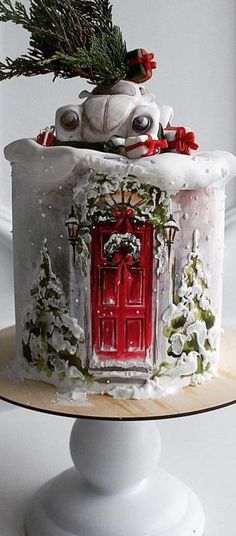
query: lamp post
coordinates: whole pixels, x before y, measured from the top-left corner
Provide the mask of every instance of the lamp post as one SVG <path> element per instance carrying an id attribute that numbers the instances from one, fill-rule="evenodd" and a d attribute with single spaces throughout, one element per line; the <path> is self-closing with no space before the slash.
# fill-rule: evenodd
<path id="1" fill-rule="evenodd" d="M 165 242 L 167 246 L 168 252 L 168 266 L 170 266 L 171 248 L 174 242 L 175 238 L 176 232 L 180 230 L 177 224 L 172 215 L 171 215 L 169 219 L 164 225 L 164 236 Z"/>
<path id="2" fill-rule="evenodd" d="M 171 214 L 169 219 L 164 225 L 164 237 L 165 243 L 167 247 L 168 253 L 168 270 L 170 278 L 169 279 L 169 296 L 168 298 L 170 304 L 171 302 L 174 294 L 175 280 L 171 263 L 171 249 L 175 239 L 176 233 L 176 232 L 180 230 L 175 220 L 174 219 L 172 214 Z"/>
<path id="3" fill-rule="evenodd" d="M 78 239 L 79 223 L 75 213 L 74 207 L 72 206 L 70 215 L 69 216 L 65 223 L 66 226 L 68 231 L 68 238 L 69 242 L 72 246 L 73 250 L 73 263 L 75 267 L 75 261 L 76 245 L 78 241 Z"/>

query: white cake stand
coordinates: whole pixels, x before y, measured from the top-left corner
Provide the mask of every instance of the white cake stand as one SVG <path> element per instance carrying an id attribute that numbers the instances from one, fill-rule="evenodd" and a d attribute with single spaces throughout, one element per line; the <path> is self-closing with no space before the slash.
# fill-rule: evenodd
<path id="1" fill-rule="evenodd" d="M 212 410 L 235 403 L 236 399 L 236 363 L 232 356 L 236 341 L 236 332 L 225 332 L 222 343 L 222 361 L 218 378 L 196 388 L 189 386 L 178 393 L 159 400 L 131 401 L 114 400 L 108 396 L 88 396 L 88 404 L 80 406 L 58 405 L 55 388 L 41 382 L 25 381 L 15 381 L 6 377 L 3 372 L 7 362 L 15 359 L 14 342 L 14 329 L 10 328 L 0 332 L 0 395 L 2 399 L 29 409 L 76 418 L 71 434 L 70 449 L 74 467 L 64 472 L 44 485 L 35 496 L 29 508 L 25 523 L 27 536 L 202 536 L 204 532 L 204 514 L 200 503 L 193 491 L 176 478 L 157 466 L 161 448 L 160 437 L 156 421 L 158 419 L 179 417 Z"/>

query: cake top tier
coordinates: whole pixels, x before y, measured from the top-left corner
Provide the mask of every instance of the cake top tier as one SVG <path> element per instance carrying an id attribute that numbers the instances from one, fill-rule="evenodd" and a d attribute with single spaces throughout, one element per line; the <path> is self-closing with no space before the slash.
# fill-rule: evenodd
<path id="1" fill-rule="evenodd" d="M 5 156 L 12 163 L 18 163 L 22 169 L 33 170 L 37 167 L 37 174 L 47 175 L 48 179 L 52 184 L 57 181 L 73 174 L 83 175 L 91 170 L 109 177 L 120 179 L 131 175 L 145 182 L 153 183 L 161 189 L 173 194 L 180 190 L 189 189 L 187 190 L 206 188 L 211 185 L 219 187 L 223 186 L 236 175 L 236 157 L 230 153 L 222 151 L 204 152 L 199 152 L 191 156 L 173 153 L 164 153 L 144 158 L 132 159 L 123 156 L 87 149 L 80 149 L 66 146 L 54 147 L 43 147 L 31 139 L 24 139 L 13 142 L 5 148 Z M 23 172 L 20 179 L 24 178 Z"/>

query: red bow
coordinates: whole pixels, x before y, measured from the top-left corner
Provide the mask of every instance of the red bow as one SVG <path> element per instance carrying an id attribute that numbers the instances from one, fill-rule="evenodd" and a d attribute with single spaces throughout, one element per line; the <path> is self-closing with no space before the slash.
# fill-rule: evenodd
<path id="1" fill-rule="evenodd" d="M 115 279 L 115 284 L 116 294 L 117 292 L 120 284 L 125 282 L 128 286 L 128 293 L 129 293 L 132 282 L 132 275 L 129 268 L 132 265 L 133 261 L 132 255 L 128 253 L 124 256 L 120 253 L 115 253 L 113 260 L 115 264 L 118 264 L 118 268 Z"/>
<path id="2" fill-rule="evenodd" d="M 55 135 L 51 132 L 46 131 L 39 134 L 36 139 L 37 143 L 43 146 L 49 147 L 55 145 L 55 141 L 56 139 Z"/>
<path id="3" fill-rule="evenodd" d="M 126 147 L 126 152 L 130 151 L 142 146 L 147 147 L 147 153 L 144 155 L 140 155 L 141 159 L 142 157 L 151 156 L 160 153 L 160 150 L 168 148 L 168 141 L 165 139 L 156 140 L 154 139 L 149 135 L 148 134 L 148 138 L 146 141 L 142 142 L 141 141 L 134 144 Z"/>
<path id="4" fill-rule="evenodd" d="M 142 49 L 141 50 L 141 51 L 143 55 L 128 59 L 127 63 L 129 67 L 130 67 L 137 64 L 142 64 L 144 65 L 146 70 L 151 70 L 156 68 L 157 66 L 157 64 L 154 60 L 153 62 L 154 56 L 154 54 L 152 53 L 147 53 L 146 50 Z"/>
<path id="5" fill-rule="evenodd" d="M 199 146 L 196 142 L 195 136 L 195 132 L 186 132 L 185 128 L 183 127 L 178 127 L 177 130 L 175 140 L 169 142 L 168 147 L 168 148 L 173 150 L 174 149 L 179 153 L 189 155 L 191 154 L 191 150 L 197 150 Z"/>
<path id="6" fill-rule="evenodd" d="M 150 135 L 148 139 L 144 144 L 148 150 L 147 154 L 144 156 L 149 156 L 154 155 L 160 152 L 161 149 L 164 149 L 168 147 L 168 143 L 166 139 L 154 140 Z"/>
<path id="7" fill-rule="evenodd" d="M 124 209 L 126 208 L 122 209 L 124 210 L 116 208 L 113 213 L 117 221 L 115 226 L 115 230 L 117 230 L 121 228 L 119 227 L 124 227 L 125 231 L 130 232 L 134 231 L 133 230 L 132 223 L 131 224 L 130 218 L 134 216 L 134 211 L 132 208 Z"/>

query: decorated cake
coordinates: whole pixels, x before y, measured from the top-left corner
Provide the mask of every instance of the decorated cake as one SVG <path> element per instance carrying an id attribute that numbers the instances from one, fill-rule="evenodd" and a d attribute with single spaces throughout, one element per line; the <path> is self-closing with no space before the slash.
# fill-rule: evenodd
<path id="1" fill-rule="evenodd" d="M 1 19 L 20 23 L 31 32 L 31 46 L 28 55 L 1 64 L 0 78 L 5 79 L 13 76 L 52 73 L 66 78 L 77 76 L 86 78 L 96 86 L 91 92 L 82 91 L 79 103 L 63 106 L 57 110 L 54 125 L 43 130 L 34 138 L 15 141 L 6 148 L 5 155 L 12 165 L 13 187 L 13 226 L 17 347 L 17 365 L 14 370 L 15 375 L 51 383 L 71 398 L 78 399 L 85 393 L 107 393 L 118 398 L 159 398 L 189 384 L 196 385 L 214 377 L 219 363 L 224 235 L 225 184 L 236 175 L 236 158 L 228 152 L 199 152 L 194 132 L 183 126 L 174 126 L 172 106 L 160 106 L 144 85 L 156 67 L 155 56 L 142 48 L 128 52 L 119 29 L 113 25 L 110 2 L 106 0 L 56 1 L 48 6 L 45 1 L 32 0 L 29 14 L 19 2 L 14 6 L 7 0 L 0 2 Z"/>

